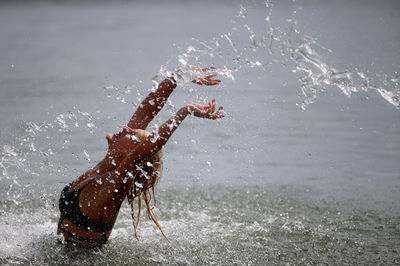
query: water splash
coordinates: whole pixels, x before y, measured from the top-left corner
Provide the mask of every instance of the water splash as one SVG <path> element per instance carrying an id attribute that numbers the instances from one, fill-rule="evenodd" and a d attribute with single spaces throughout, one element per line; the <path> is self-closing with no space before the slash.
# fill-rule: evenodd
<path id="1" fill-rule="evenodd" d="M 301 105 L 302 109 L 305 109 L 307 105 L 314 102 L 319 93 L 331 87 L 340 89 L 343 94 L 350 96 L 355 93 L 371 90 L 375 90 L 386 100 L 397 108 L 400 109 L 400 90 L 397 73 L 394 74 L 397 78 L 392 78 L 391 81 L 396 80 L 398 81 L 391 84 L 386 80 L 381 80 L 375 81 L 365 75 L 365 73 L 355 70 L 338 70 L 332 66 L 324 62 L 318 52 L 319 45 L 314 38 L 302 34 L 298 29 L 296 22 L 290 21 L 291 23 L 288 37 L 282 43 L 282 51 L 284 55 L 288 55 L 295 64 L 294 73 L 300 73 L 300 87 L 305 99 Z M 392 88 L 391 90 L 384 89 L 384 87 L 377 84 L 380 82 Z"/>
<path id="2" fill-rule="evenodd" d="M 130 86 L 126 86 L 122 89 L 119 88 L 115 86 L 111 85 L 112 86 L 108 86 L 104 87 L 104 89 L 107 93 L 107 97 L 110 98 L 114 98 L 118 101 L 125 104 L 127 103 L 126 99 L 125 98 L 127 94 L 128 96 L 131 92 L 133 88 Z"/>
<path id="3" fill-rule="evenodd" d="M 70 166 L 65 165 L 65 161 L 60 157 L 62 153 L 61 150 L 68 150 L 75 131 L 79 129 L 82 130 L 88 130 L 90 134 L 94 134 L 96 128 L 93 116 L 87 112 L 82 111 L 75 106 L 72 111 L 69 111 L 56 115 L 51 122 L 27 122 L 21 125 L 22 133 L 19 133 L 12 143 L 7 143 L 1 147 L 0 156 L 0 180 L 2 184 L 1 190 L 5 192 L 9 200 L 13 200 L 17 203 L 24 194 L 24 190 L 36 185 L 40 180 L 36 180 L 38 176 L 44 176 L 58 178 L 63 178 L 63 176 L 70 174 Z M 76 158 L 78 160 L 85 159 L 90 162 L 91 158 L 88 152 L 83 148 L 81 155 Z"/>
<path id="4" fill-rule="evenodd" d="M 252 7 L 242 5 L 232 21 L 233 25 L 231 29 L 210 40 L 203 41 L 193 38 L 191 43 L 184 49 L 177 47 L 181 50 L 175 59 L 160 67 L 159 73 L 153 80 L 155 87 L 161 79 L 180 71 L 181 83 L 187 83 L 198 77 L 199 73 L 191 69 L 190 65 L 204 65 L 211 61 L 218 65 L 217 73 L 223 77 L 234 80 L 237 73 L 246 69 L 265 71 L 270 71 L 272 65 L 276 64 L 285 66 L 298 76 L 299 88 L 304 98 L 299 105 L 303 110 L 317 99 L 319 94 L 327 90 L 335 89 L 350 97 L 354 93 L 369 91 L 375 91 L 396 108 L 400 109 L 400 75 L 396 72 L 392 75 L 384 75 L 372 78 L 367 75 L 365 71 L 350 68 L 342 70 L 338 69 L 328 62 L 321 54 L 326 51 L 334 52 L 319 45 L 315 39 L 301 31 L 294 16 L 300 9 L 294 11 L 291 17 L 278 27 L 273 25 L 274 20 L 273 13 L 274 2 L 266 0 L 265 5 L 266 15 L 264 19 L 255 22 L 248 19 L 252 16 Z M 0 168 L 1 172 L 0 181 L 7 180 L 7 193 L 20 186 L 18 181 L 22 176 L 57 175 L 62 175 L 66 173 L 68 168 L 53 155 L 70 146 L 72 133 L 74 128 L 87 128 L 92 135 L 96 128 L 93 116 L 89 113 L 74 107 L 72 111 L 59 114 L 50 122 L 35 122 L 31 121 L 23 125 L 24 133 L 15 139 L 15 143 L 9 143 L 1 147 Z M 127 103 L 125 97 L 136 90 L 137 102 L 141 101 L 145 95 L 135 86 L 126 86 L 122 89 L 114 86 L 104 87 L 108 98 L 112 97 L 123 103 Z M 72 152 L 76 159 L 85 159 L 90 162 L 92 158 L 85 149 L 80 152 Z M 169 100 L 166 107 L 173 115 L 175 107 Z M 151 141 L 156 141 L 159 136 L 155 134 Z M 260 24 L 264 26 L 262 31 L 257 30 Z M 158 131 L 156 125 L 153 131 Z M 63 134 L 52 134 L 58 132 Z"/>
<path id="5" fill-rule="evenodd" d="M 319 94 L 329 89 L 337 89 L 345 95 L 350 97 L 354 93 L 369 91 L 376 91 L 388 102 L 400 110 L 400 96 L 399 75 L 396 71 L 393 75 L 385 75 L 376 78 L 368 77 L 365 72 L 350 68 L 338 69 L 331 64 L 321 55 L 325 51 L 334 52 L 318 44 L 316 39 L 301 31 L 294 17 L 301 8 L 293 12 L 292 17 L 287 19 L 285 26 L 274 27 L 272 12 L 274 4 L 271 0 L 265 2 L 267 14 L 264 21 L 259 21 L 255 24 L 265 24 L 264 32 L 257 34 L 250 22 L 245 20 L 252 14 L 249 8 L 242 5 L 236 16 L 240 21 L 233 20 L 234 25 L 231 30 L 209 41 L 202 41 L 192 38 L 193 42 L 173 60 L 162 66 L 156 79 L 165 78 L 175 71 L 179 71 L 190 76 L 189 65 L 201 65 L 210 61 L 219 63 L 223 62 L 218 68 L 217 73 L 226 78 L 235 79 L 234 74 L 245 68 L 259 68 L 267 72 L 273 64 L 284 64 L 298 77 L 300 90 L 303 96 L 303 101 L 298 104 L 303 110 L 317 99 Z M 248 42 L 243 43 L 247 38 Z M 190 79 L 183 79 L 189 82 Z M 219 58 L 217 61 L 215 54 Z"/>
<path id="6" fill-rule="evenodd" d="M 250 189 L 252 197 L 243 197 L 246 188 L 224 194 L 222 189 L 217 188 L 206 193 L 189 191 L 186 195 L 174 192 L 164 193 L 169 199 L 161 202 L 171 205 L 160 209 L 167 210 L 163 224 L 172 237 L 182 243 L 182 250 L 170 251 L 150 225 L 144 227 L 146 237 L 142 246 L 134 246 L 135 252 L 131 251 L 132 243 L 129 210 L 124 210 L 119 219 L 124 226 L 116 227 L 112 237 L 118 240 L 106 248 L 111 250 L 97 256 L 64 253 L 61 246 L 55 246 L 54 241 L 58 211 L 54 206 L 47 211 L 45 206 L 23 215 L 8 213 L 2 215 L 0 223 L 4 232 L 1 242 L 4 248 L 0 252 L 3 258 L 24 258 L 20 263 L 49 264 L 59 261 L 75 264 L 112 264 L 119 260 L 124 264 L 128 259 L 146 264 L 152 263 L 209 264 L 219 264 L 229 262 L 233 264 L 258 264 L 270 260 L 272 264 L 292 263 L 299 260 L 299 255 L 307 264 L 316 263 L 314 259 L 321 255 L 321 250 L 333 249 L 343 251 L 323 258 L 318 262 L 332 263 L 346 257 L 367 261 L 363 252 L 375 259 L 378 252 L 390 265 L 399 262 L 389 256 L 399 253 L 394 249 L 376 249 L 375 240 L 378 235 L 378 242 L 390 241 L 389 246 L 395 247 L 396 238 L 384 238 L 398 232 L 397 217 L 384 219 L 370 211 L 352 213 L 343 219 L 335 207 L 315 206 L 314 202 L 306 204 L 291 192 L 287 193 L 292 200 L 282 198 L 281 192 Z M 180 67 L 204 63 L 210 58 L 221 64 L 217 73 L 234 81 L 236 73 L 247 68 L 268 71 L 271 65 L 285 63 L 299 77 L 300 89 L 304 96 L 304 102 L 300 104 L 303 109 L 316 100 L 319 93 L 328 88 L 338 89 L 349 96 L 360 91 L 375 90 L 390 103 L 398 107 L 399 97 L 399 77 L 397 73 L 392 77 L 387 76 L 377 80 L 369 77 L 357 70 L 338 71 L 320 55 L 321 48 L 314 39 L 301 33 L 293 19 L 285 30 L 270 26 L 263 34 L 259 35 L 251 24 L 239 22 L 231 30 L 208 42 L 193 39 L 193 43 L 179 59 Z M 85 128 L 92 133 L 96 129 L 93 116 L 74 107 L 73 111 L 60 114 L 49 122 L 29 122 L 23 125 L 25 132 L 13 142 L 1 147 L 0 168 L 1 172 L 0 181 L 5 181 L 8 199 L 21 206 L 21 196 L 25 190 L 19 181 L 27 176 L 67 174 L 66 166 L 53 155 L 69 147 L 76 128 Z M 112 87 L 110 96 L 125 104 L 124 92 Z M 251 14 L 251 9 L 242 6 L 237 18 L 245 21 Z M 264 21 L 272 21 L 272 2 L 267 2 L 268 14 Z M 89 159 L 90 155 L 84 150 L 73 149 L 80 160 L 84 154 Z M 282 261 L 280 253 L 288 255 L 291 260 Z M 43 206 L 43 199 L 37 199 L 37 205 Z M 51 138 L 56 135 L 60 137 L 60 143 Z M 138 102 L 144 97 L 138 90 Z M 241 43 L 241 36 L 245 36 L 246 44 Z M 169 68 L 165 67 L 162 75 L 166 75 Z M 170 100 L 167 107 L 175 109 Z M 283 56 L 278 60 L 274 59 L 275 55 Z M 12 196 L 14 190 L 19 193 Z M 55 203 L 58 198 L 52 199 Z"/>

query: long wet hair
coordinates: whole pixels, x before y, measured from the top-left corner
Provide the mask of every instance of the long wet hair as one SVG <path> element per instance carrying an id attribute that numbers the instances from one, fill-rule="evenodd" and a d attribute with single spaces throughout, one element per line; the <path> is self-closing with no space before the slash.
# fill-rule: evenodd
<path id="1" fill-rule="evenodd" d="M 148 217 L 153 221 L 167 241 L 172 244 L 172 243 L 167 237 L 164 233 L 159 224 L 157 219 L 154 214 L 153 210 L 156 205 L 155 189 L 161 177 L 163 169 L 163 164 L 162 160 L 163 154 L 161 150 L 160 150 L 142 165 L 138 167 L 139 172 L 135 177 L 133 184 L 129 191 L 127 197 L 131 208 L 132 224 L 133 222 L 134 232 L 135 238 L 140 242 L 140 237 L 138 233 L 138 229 L 140 222 L 142 198 L 146 204 Z M 138 211 L 136 217 L 135 214 L 134 201 L 137 197 L 138 201 Z M 153 206 L 150 206 L 152 198 L 153 200 Z"/>

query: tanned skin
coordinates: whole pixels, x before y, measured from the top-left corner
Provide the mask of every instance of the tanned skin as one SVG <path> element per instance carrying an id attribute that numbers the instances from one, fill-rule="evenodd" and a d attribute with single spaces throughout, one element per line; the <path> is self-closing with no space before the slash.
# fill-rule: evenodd
<path id="1" fill-rule="evenodd" d="M 161 125 L 157 132 L 150 133 L 145 130 L 149 124 L 164 106 L 168 98 L 178 85 L 174 78 L 167 78 L 159 84 L 158 88 L 147 96 L 141 103 L 126 126 L 120 132 L 107 135 L 108 149 L 105 158 L 94 167 L 88 170 L 74 181 L 71 188 L 78 189 L 84 187 L 81 192 L 79 200 L 80 211 L 93 220 L 104 223 L 115 223 L 116 216 L 112 218 L 132 186 L 133 178 L 139 171 L 136 166 L 140 165 L 160 150 L 187 116 L 191 115 L 202 118 L 215 120 L 225 116 L 221 114 L 222 106 L 217 109 L 215 98 L 206 105 L 196 103 L 187 104 L 178 110 L 175 115 Z M 101 234 L 82 229 L 66 220 L 61 223 L 70 233 L 87 238 L 98 238 Z M 222 80 L 213 79 L 214 75 L 200 77 L 192 82 L 202 85 L 218 85 Z M 210 69 L 193 67 L 193 71 L 203 73 Z M 63 234 L 66 239 L 70 237 L 59 230 L 59 233 Z"/>

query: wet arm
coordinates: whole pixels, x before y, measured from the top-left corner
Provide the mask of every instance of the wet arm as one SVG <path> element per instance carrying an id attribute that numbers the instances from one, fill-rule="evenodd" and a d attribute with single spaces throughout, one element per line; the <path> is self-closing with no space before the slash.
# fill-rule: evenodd
<path id="1" fill-rule="evenodd" d="M 165 144 L 176 129 L 183 121 L 187 116 L 190 112 L 186 106 L 180 109 L 176 114 L 167 121 L 160 126 L 157 132 L 154 132 L 151 134 L 135 148 L 135 150 L 130 153 L 119 166 L 117 170 L 120 173 L 126 174 L 128 172 L 134 173 L 136 170 L 136 165 L 139 165 L 152 155 L 159 151 Z"/>
<path id="2" fill-rule="evenodd" d="M 145 129 L 148 125 L 164 106 L 166 101 L 177 85 L 175 80 L 172 78 L 167 78 L 159 84 L 158 88 L 153 92 L 150 93 L 141 103 L 136 111 L 133 115 L 128 124 L 128 127 L 135 129 Z"/>
<path id="3" fill-rule="evenodd" d="M 128 175 L 135 176 L 137 171 L 136 166 L 142 164 L 147 159 L 160 150 L 167 142 L 178 127 L 189 114 L 193 114 L 194 116 L 214 120 L 225 116 L 219 112 L 222 110 L 222 106 L 216 110 L 216 103 L 214 99 L 207 105 L 202 105 L 194 103 L 186 105 L 179 110 L 176 114 L 160 126 L 157 132 L 154 132 L 148 136 L 146 140 L 140 143 L 136 149 L 129 154 L 119 166 L 117 170 L 120 174 L 120 175 L 124 177 Z M 130 178 L 130 181 L 125 184 L 120 183 L 124 190 L 130 188 L 134 178 Z"/>
<path id="4" fill-rule="evenodd" d="M 176 88 L 177 84 L 176 80 L 172 77 L 170 77 L 161 82 L 158 87 L 156 91 L 150 93 L 141 103 L 136 111 L 133 115 L 128 124 L 128 127 L 135 129 L 145 129 L 148 125 L 164 106 L 168 98 L 175 88 Z M 212 79 L 217 75 L 215 74 L 206 76 L 202 76 L 192 81 L 200 85 L 206 85 L 208 86 L 217 85 L 222 81 L 218 79 Z M 206 68 L 202 68 L 191 66 L 192 70 L 201 74 L 209 70 L 215 70 L 215 67 Z"/>

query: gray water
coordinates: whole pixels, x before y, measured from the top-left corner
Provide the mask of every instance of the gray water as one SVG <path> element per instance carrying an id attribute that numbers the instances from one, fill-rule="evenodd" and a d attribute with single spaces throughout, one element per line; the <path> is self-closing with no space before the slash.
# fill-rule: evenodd
<path id="1" fill-rule="evenodd" d="M 398 264 L 400 249 L 400 130 L 399 95 L 400 29 L 399 4 L 395 1 L 355 1 L 255 1 L 139 2 L 100 3 L 94 2 L 38 2 L 0 3 L 0 189 L 0 264 L 225 264 Z M 90 254 L 71 251 L 57 243 L 58 197 L 62 188 L 103 157 L 106 149 L 105 134 L 116 131 L 127 122 L 142 98 L 165 72 L 183 64 L 216 65 L 224 83 L 217 87 L 199 87 L 194 84 L 184 84 L 176 89 L 169 104 L 152 125 L 158 125 L 168 118 L 176 108 L 190 102 L 202 102 L 214 98 L 225 108 L 226 118 L 211 122 L 188 117 L 164 149 L 165 171 L 157 191 L 157 216 L 164 231 L 176 246 L 170 246 L 147 217 L 143 216 L 140 244 L 135 240 L 128 206 L 124 203 L 109 242 L 102 253 Z"/>

